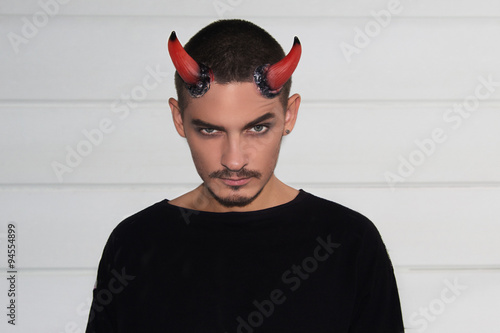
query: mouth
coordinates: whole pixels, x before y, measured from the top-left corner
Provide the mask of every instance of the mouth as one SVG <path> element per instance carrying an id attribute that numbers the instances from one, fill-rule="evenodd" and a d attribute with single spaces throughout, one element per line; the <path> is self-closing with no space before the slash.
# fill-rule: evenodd
<path id="1" fill-rule="evenodd" d="M 226 185 L 231 186 L 241 186 L 246 184 L 252 179 L 250 178 L 220 178 Z"/>

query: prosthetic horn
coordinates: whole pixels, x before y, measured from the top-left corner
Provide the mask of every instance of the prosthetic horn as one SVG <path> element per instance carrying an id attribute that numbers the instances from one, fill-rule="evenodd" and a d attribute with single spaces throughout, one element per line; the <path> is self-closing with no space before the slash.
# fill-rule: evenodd
<path id="1" fill-rule="evenodd" d="M 281 90 L 284 85 L 289 79 L 297 66 L 301 56 L 301 45 L 299 39 L 295 36 L 293 46 L 287 56 L 280 61 L 272 65 L 267 64 L 258 67 L 254 73 L 254 80 L 263 96 L 270 98 L 276 96 Z"/>
<path id="2" fill-rule="evenodd" d="M 211 81 L 213 81 L 213 74 L 211 69 L 206 66 L 195 61 L 184 49 L 178 40 L 175 31 L 173 31 L 170 36 L 168 43 L 168 50 L 173 63 L 178 73 L 185 83 L 188 90 L 192 97 L 201 97 L 209 90 Z"/>
<path id="3" fill-rule="evenodd" d="M 175 31 L 173 31 L 168 42 L 168 50 L 174 65 L 178 73 L 186 85 L 189 92 L 192 97 L 201 97 L 210 89 L 210 83 L 215 79 L 211 69 L 205 65 L 197 62 L 186 52 L 178 40 Z M 301 56 L 301 45 L 299 39 L 295 36 L 293 46 L 289 53 L 280 61 L 272 65 L 268 64 L 263 65 L 256 68 L 253 75 L 255 83 L 263 96 L 272 98 L 278 95 L 284 85 L 290 78 L 297 66 Z"/>

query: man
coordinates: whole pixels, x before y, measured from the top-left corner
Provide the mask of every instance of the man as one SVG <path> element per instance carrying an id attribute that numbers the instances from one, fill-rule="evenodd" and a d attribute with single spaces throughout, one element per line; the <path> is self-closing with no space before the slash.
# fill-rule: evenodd
<path id="1" fill-rule="evenodd" d="M 176 131 L 188 142 L 196 168 L 203 182 L 195 189 L 173 200 L 164 200 L 128 218 L 118 225 L 107 242 L 99 267 L 87 332 L 215 332 L 219 333 L 288 332 L 403 333 L 399 299 L 392 266 L 384 245 L 374 225 L 363 216 L 342 206 L 284 184 L 274 174 L 282 138 L 293 130 L 300 103 L 300 95 L 289 96 L 292 73 L 299 62 L 301 47 L 297 37 L 287 57 L 276 41 L 265 31 L 249 22 L 238 20 L 223 20 L 211 24 L 200 31 L 183 48 L 173 32 L 169 40 L 169 52 L 177 70 L 175 79 L 178 98 L 169 100 Z"/>

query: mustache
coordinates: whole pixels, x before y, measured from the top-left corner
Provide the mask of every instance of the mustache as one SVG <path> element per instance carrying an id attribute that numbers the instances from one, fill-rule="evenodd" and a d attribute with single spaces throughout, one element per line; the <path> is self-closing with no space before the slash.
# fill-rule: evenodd
<path id="1" fill-rule="evenodd" d="M 209 174 L 210 179 L 211 178 L 249 178 L 254 177 L 260 179 L 261 177 L 261 173 L 257 171 L 252 170 L 248 170 L 243 168 L 243 169 L 236 171 L 231 171 L 227 169 L 225 169 L 213 172 Z"/>

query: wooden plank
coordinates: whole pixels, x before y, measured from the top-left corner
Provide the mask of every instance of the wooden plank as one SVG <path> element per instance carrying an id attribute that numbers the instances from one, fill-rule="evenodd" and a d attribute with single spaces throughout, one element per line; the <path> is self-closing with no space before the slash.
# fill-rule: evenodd
<path id="1" fill-rule="evenodd" d="M 46 8 L 45 12 L 55 12 L 59 15 L 112 15 L 135 16 L 188 16 L 221 18 L 228 17 L 242 17 L 246 18 L 261 17 L 340 17 L 362 17 L 369 16 L 371 11 L 377 11 L 390 8 L 389 4 L 399 5 L 402 9 L 398 16 L 451 17 L 491 17 L 500 15 L 500 9 L 497 3 L 491 0 L 465 1 L 457 1 L 447 0 L 443 1 L 421 0 L 417 2 L 409 0 L 394 1 L 382 0 L 367 0 L 357 1 L 356 6 L 347 0 L 338 0 L 334 2 L 325 0 L 316 0 L 305 3 L 301 1 L 275 1 L 271 2 L 262 0 L 249 1 L 241 0 L 197 0 L 183 1 L 127 0 L 118 2 L 111 0 L 104 1 L 92 0 L 45 0 L 40 2 L 51 5 L 41 6 L 39 1 L 33 0 L 18 1 L 14 0 L 4 0 L 0 9 L 0 14 L 31 15 Z"/>
<path id="2" fill-rule="evenodd" d="M 420 332 L 439 333 L 445 332 L 466 333 L 479 331 L 484 332 L 495 332 L 494 328 L 499 327 L 500 321 L 497 315 L 499 310 L 498 300 L 500 296 L 499 271 L 412 271 L 395 269 L 398 283 L 406 331 L 410 333 Z M 59 333 L 83 332 L 86 326 L 90 304 L 92 287 L 95 280 L 95 271 L 32 271 L 19 274 L 19 283 L 18 314 L 16 326 L 8 325 L 4 320 L 0 325 L 1 331 L 7 333 L 16 332 Z M 0 282 L 0 287 L 5 290 L 6 284 L 3 278 Z M 7 296 L 2 293 L 1 300 L 5 300 Z"/>
<path id="3" fill-rule="evenodd" d="M 500 213 L 500 209 L 497 204 L 500 199 L 500 188 L 414 188 L 391 190 L 383 188 L 325 188 L 310 186 L 300 186 L 311 193 L 342 204 L 363 214 L 372 220 L 379 230 L 385 242 L 394 265 L 403 267 L 410 266 L 441 267 L 445 266 L 468 267 L 487 267 L 500 265 L 498 236 L 500 228 L 497 217 Z M 176 187 L 163 186 L 151 187 L 132 186 L 100 187 L 94 188 L 90 186 L 71 189 L 32 188 L 5 190 L 0 191 L 0 207 L 5 223 L 12 221 L 18 225 L 19 265 L 23 268 L 96 268 L 104 245 L 112 229 L 124 218 L 164 198 L 171 199 L 195 187 L 194 186 Z M 3 223 L 0 227 L 4 233 L 7 227 Z M 5 262 L 0 262 L 1 267 L 5 267 Z"/>
<path id="4" fill-rule="evenodd" d="M 92 288 L 96 279 L 94 271 L 39 271 L 19 272 L 17 276 L 16 319 L 15 326 L 7 323 L 6 315 L 0 324 L 1 331 L 5 333 L 16 332 L 59 333 L 69 333 L 84 332 L 89 314 L 90 303 L 92 299 Z M 7 279 L 1 279 L 0 285 L 3 291 L 7 289 Z M 5 292 L 0 297 L 3 305 L 9 300 Z"/>
<path id="5" fill-rule="evenodd" d="M 304 49 L 301 62 L 294 76 L 294 91 L 300 91 L 306 101 L 359 101 L 416 100 L 461 101 L 475 92 L 480 77 L 495 82 L 488 100 L 500 99 L 500 45 L 490 41 L 500 34 L 500 27 L 495 19 L 462 19 L 438 20 L 417 18 L 396 20 L 386 27 L 370 33 L 373 37 L 362 37 L 359 31 L 372 26 L 371 20 L 357 18 L 288 20 L 284 18 L 259 18 L 254 21 L 266 28 L 288 51 L 294 34 L 300 36 Z M 173 68 L 166 49 L 166 42 L 170 31 L 176 30 L 183 44 L 193 34 L 212 20 L 200 18 L 135 17 L 132 23 L 129 17 L 55 17 L 45 26 L 22 42 L 0 38 L 0 48 L 7 51 L 1 53 L 0 101 L 100 100 L 115 101 L 124 98 L 149 101 L 164 101 L 174 93 Z M 22 23 L 18 17 L 5 17 L 0 28 L 0 35 L 22 34 Z M 144 89 L 144 79 L 148 82 L 151 89 Z"/>
<path id="6" fill-rule="evenodd" d="M 451 270 L 435 271 L 408 271 L 404 272 L 396 270 L 396 274 L 402 306 L 404 323 L 406 328 L 405 332 L 412 333 L 441 333 L 446 332 L 467 333 L 477 331 L 496 332 L 500 324 L 500 320 L 497 314 L 500 310 L 498 299 L 500 295 L 500 270 L 484 271 L 455 271 Z"/>
<path id="7" fill-rule="evenodd" d="M 496 240 L 500 227 L 493 208 L 500 199 L 500 188 L 410 188 L 393 190 L 377 188 L 318 188 L 312 187 L 311 192 L 330 200 L 338 202 L 359 212 L 370 218 L 380 231 L 395 265 L 422 266 L 462 265 L 481 266 L 500 265 L 500 245 Z"/>
<path id="8" fill-rule="evenodd" d="M 497 130 L 500 118 L 496 108 L 480 106 L 465 119 L 456 112 L 452 121 L 445 117 L 453 106 L 427 107 L 389 105 L 367 106 L 317 105 L 303 103 L 296 127 L 283 141 L 276 174 L 285 181 L 300 183 L 336 184 L 369 183 L 387 187 L 423 183 L 476 183 L 480 184 L 500 182 L 500 153 L 500 134 Z M 40 108 L 34 106 L 20 107 L 0 107 L 0 145 L 3 154 L 0 184 L 114 183 L 166 183 L 171 184 L 194 183 L 199 181 L 187 144 L 175 131 L 167 105 L 129 108 L 126 113 L 103 103 L 94 107 L 84 107 L 76 105 L 56 105 Z M 440 129 L 441 135 L 432 134 Z"/>

